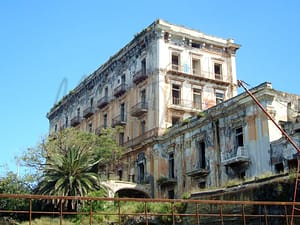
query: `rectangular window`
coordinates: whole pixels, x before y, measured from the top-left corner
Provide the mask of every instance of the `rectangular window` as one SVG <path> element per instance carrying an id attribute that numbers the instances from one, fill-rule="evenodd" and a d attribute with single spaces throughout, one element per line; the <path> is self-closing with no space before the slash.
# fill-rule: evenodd
<path id="1" fill-rule="evenodd" d="M 143 59 L 141 62 L 141 67 L 142 75 L 146 75 L 146 59 Z"/>
<path id="2" fill-rule="evenodd" d="M 241 127 L 239 127 L 235 129 L 235 144 L 236 148 L 241 147 L 239 146 L 244 146 L 243 133 L 243 128 Z"/>
<path id="3" fill-rule="evenodd" d="M 170 199 L 174 199 L 175 198 L 175 194 L 174 190 L 169 190 L 168 193 L 168 198 Z"/>
<path id="4" fill-rule="evenodd" d="M 93 132 L 93 128 L 92 123 L 89 123 L 88 126 L 88 132 L 91 132 L 89 133 Z"/>
<path id="5" fill-rule="evenodd" d="M 202 109 L 202 101 L 201 90 L 199 89 L 193 89 L 193 107 L 197 109 Z"/>
<path id="6" fill-rule="evenodd" d="M 180 105 L 181 88 L 179 85 L 173 84 L 172 87 L 172 104 L 179 105 Z"/>
<path id="7" fill-rule="evenodd" d="M 217 91 L 215 92 L 216 98 L 216 104 L 222 103 L 224 100 L 224 92 Z"/>
<path id="8" fill-rule="evenodd" d="M 146 102 L 146 89 L 142 89 L 144 90 L 141 90 L 141 102 L 143 106 Z"/>
<path id="9" fill-rule="evenodd" d="M 169 153 L 169 178 L 175 178 L 174 167 L 174 153 Z"/>
<path id="10" fill-rule="evenodd" d="M 69 120 L 67 115 L 66 117 L 65 122 L 65 126 L 67 129 L 69 122 L 68 120 Z"/>
<path id="11" fill-rule="evenodd" d="M 205 151 L 205 142 L 203 141 L 201 141 L 197 143 L 198 155 L 198 168 L 203 169 L 207 168 L 206 167 Z"/>
<path id="12" fill-rule="evenodd" d="M 123 104 L 120 104 L 120 120 L 121 122 L 125 121 L 125 103 L 121 103 Z"/>
<path id="13" fill-rule="evenodd" d="M 178 123 L 179 123 L 180 119 L 180 117 L 172 117 L 172 125 L 174 125 Z"/>
<path id="14" fill-rule="evenodd" d="M 215 79 L 220 80 L 222 80 L 222 64 L 218 63 L 214 63 L 214 69 Z"/>
<path id="15" fill-rule="evenodd" d="M 81 118 L 80 117 L 80 108 L 77 108 L 77 119 Z"/>
<path id="16" fill-rule="evenodd" d="M 200 64 L 200 59 L 197 59 L 193 58 L 192 61 L 192 70 L 194 75 L 200 75 L 201 73 L 200 74 L 201 69 Z"/>
<path id="17" fill-rule="evenodd" d="M 179 71 L 179 55 L 174 53 L 172 55 L 172 70 Z"/>
<path id="18" fill-rule="evenodd" d="M 107 128 L 107 124 L 108 126 L 107 121 L 107 114 L 104 114 L 103 119 L 103 127 L 106 128 Z"/>
<path id="19" fill-rule="evenodd" d="M 126 82 L 126 77 L 124 73 L 121 77 L 121 84 L 125 84 Z"/>
<path id="20" fill-rule="evenodd" d="M 107 97 L 108 97 L 108 87 L 105 87 L 104 96 Z"/>
<path id="21" fill-rule="evenodd" d="M 90 100 L 90 106 L 92 110 L 93 107 L 94 99 L 92 97 Z"/>
<path id="22" fill-rule="evenodd" d="M 119 134 L 119 145 L 123 145 L 124 143 L 124 134 L 125 133 L 121 132 Z"/>

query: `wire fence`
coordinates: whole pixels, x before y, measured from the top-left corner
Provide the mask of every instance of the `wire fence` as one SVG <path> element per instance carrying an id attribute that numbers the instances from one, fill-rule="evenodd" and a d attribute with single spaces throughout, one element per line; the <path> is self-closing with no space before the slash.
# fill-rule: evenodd
<path id="1" fill-rule="evenodd" d="M 67 196 L 69 197 L 56 196 L 28 195 L 0 194 L 0 218 L 17 216 L 21 216 L 29 225 L 33 224 L 34 219 L 40 217 L 45 217 L 51 219 L 56 219 L 57 223 L 61 225 L 66 224 L 65 219 L 76 218 L 76 224 L 103 224 L 107 225 L 124 224 L 153 224 L 198 224 L 203 224 L 207 225 L 212 224 L 233 225 L 237 224 L 250 225 L 290 225 L 292 215 L 291 212 L 294 203 L 296 208 L 300 208 L 300 202 L 283 202 L 249 201 L 200 200 L 186 199 L 181 199 L 117 198 L 83 197 Z M 3 202 L 8 200 L 13 201 L 21 200 L 26 203 L 22 209 L 12 209 L 6 208 Z M 300 224 L 300 215 L 297 211 L 293 216 L 293 224 Z M 70 210 L 68 202 L 72 202 L 76 207 Z M 47 202 L 58 203 L 51 206 L 45 207 Z"/>

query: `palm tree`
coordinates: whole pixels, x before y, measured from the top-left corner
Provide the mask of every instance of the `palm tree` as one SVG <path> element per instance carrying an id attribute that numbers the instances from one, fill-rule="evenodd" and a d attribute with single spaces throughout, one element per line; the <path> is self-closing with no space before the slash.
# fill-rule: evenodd
<path id="1" fill-rule="evenodd" d="M 95 166 L 98 162 L 93 151 L 89 149 L 84 149 L 78 148 L 74 147 L 68 149 L 68 151 L 63 154 L 61 153 L 57 153 L 50 156 L 47 160 L 47 164 L 44 169 L 44 175 L 41 182 L 39 183 L 38 190 L 40 194 L 50 195 L 65 196 L 84 196 L 88 194 L 88 192 L 96 190 L 99 186 L 99 178 L 98 174 L 92 171 L 93 166 Z M 66 207 L 70 210 L 77 210 L 77 201 L 63 201 L 64 207 Z M 58 201 L 53 203 L 58 204 Z"/>

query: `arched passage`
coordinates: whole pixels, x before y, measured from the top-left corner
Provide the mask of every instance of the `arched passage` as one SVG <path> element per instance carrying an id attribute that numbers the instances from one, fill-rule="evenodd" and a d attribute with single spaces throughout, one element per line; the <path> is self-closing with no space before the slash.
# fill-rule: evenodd
<path id="1" fill-rule="evenodd" d="M 150 196 L 146 193 L 140 190 L 127 188 L 123 188 L 125 189 L 121 189 L 119 190 L 114 194 L 121 198 L 149 198 Z"/>

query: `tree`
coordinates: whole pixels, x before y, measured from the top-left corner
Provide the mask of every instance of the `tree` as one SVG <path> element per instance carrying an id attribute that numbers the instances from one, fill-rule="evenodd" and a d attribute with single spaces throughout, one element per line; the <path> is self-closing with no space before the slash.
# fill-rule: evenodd
<path id="1" fill-rule="evenodd" d="M 98 170 L 99 165 L 107 164 L 112 165 L 116 163 L 121 156 L 122 148 L 117 145 L 116 141 L 116 133 L 119 130 L 110 128 L 102 131 L 100 136 L 91 133 L 83 132 L 73 128 L 68 128 L 50 135 L 46 141 L 39 144 L 37 148 L 29 149 L 25 152 L 21 158 L 24 165 L 37 169 L 41 173 L 37 173 L 38 186 L 35 193 L 48 195 L 71 196 L 84 196 L 100 187 L 99 176 Z M 70 209 L 76 209 L 76 202 L 72 201 L 64 201 L 64 205 Z"/>

